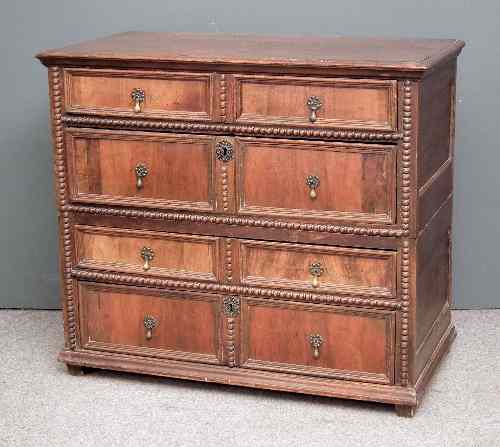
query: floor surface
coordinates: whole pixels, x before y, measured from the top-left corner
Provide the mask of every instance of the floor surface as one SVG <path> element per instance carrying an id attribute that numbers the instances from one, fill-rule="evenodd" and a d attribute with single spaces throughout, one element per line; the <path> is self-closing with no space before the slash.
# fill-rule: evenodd
<path id="1" fill-rule="evenodd" d="M 102 371 L 79 377 L 68 375 L 64 365 L 55 360 L 62 341 L 61 314 L 56 311 L 0 311 L 0 447 L 54 447 L 65 446 L 99 447 L 250 446 L 323 447 L 338 446 L 429 447 L 500 447 L 500 311 L 454 311 L 458 336 L 449 354 L 439 369 L 414 419 L 398 418 L 391 406 L 298 395 Z"/>

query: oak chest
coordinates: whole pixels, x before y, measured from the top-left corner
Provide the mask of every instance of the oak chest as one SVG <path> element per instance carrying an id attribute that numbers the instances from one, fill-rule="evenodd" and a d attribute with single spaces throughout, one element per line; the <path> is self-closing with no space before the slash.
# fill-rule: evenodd
<path id="1" fill-rule="evenodd" d="M 412 415 L 434 370 L 456 334 L 450 317 L 451 223 L 456 59 L 464 44 L 455 40 L 399 40 L 356 38 L 287 38 L 214 34 L 126 33 L 39 54 L 38 58 L 48 67 L 59 216 L 65 347 L 59 356 L 72 372 L 98 368 L 395 404 L 400 415 Z"/>

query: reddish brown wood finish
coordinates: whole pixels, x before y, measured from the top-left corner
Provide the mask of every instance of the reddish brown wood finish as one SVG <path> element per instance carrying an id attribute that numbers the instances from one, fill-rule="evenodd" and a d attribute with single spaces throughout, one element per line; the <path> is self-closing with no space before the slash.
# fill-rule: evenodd
<path id="1" fill-rule="evenodd" d="M 215 200 L 213 142 L 211 137 L 194 137 L 187 135 L 163 135 L 140 133 L 129 133 L 80 129 L 69 129 L 66 133 L 71 194 L 74 201 L 83 202 L 153 207 L 158 208 L 175 208 L 207 211 L 216 209 Z M 142 180 L 143 186 L 138 189 L 136 170 L 137 165 L 144 165 L 149 172 Z"/>
<path id="2" fill-rule="evenodd" d="M 316 220 L 338 220 L 369 221 L 389 224 L 395 221 L 395 189 L 396 171 L 395 148 L 375 145 L 337 144 L 315 143 L 303 141 L 251 139 L 238 139 L 239 153 L 239 164 L 237 172 L 237 180 L 240 213 L 259 215 L 312 218 Z M 316 198 L 312 199 L 306 181 L 309 176 L 316 176 L 319 180 L 319 185 L 316 189 Z"/>
<path id="3" fill-rule="evenodd" d="M 353 80 L 343 79 L 328 80 L 310 78 L 247 76 L 236 75 L 235 80 L 235 121 L 241 122 L 315 126 L 320 127 L 356 127 L 392 130 L 396 128 L 396 81 Z M 317 112 L 317 119 L 311 124 L 308 100 L 314 96 L 320 99 L 321 105 Z"/>
<path id="4" fill-rule="evenodd" d="M 37 55 L 49 70 L 60 241 L 65 348 L 60 357 L 72 372 L 100 368 L 336 397 L 394 403 L 399 414 L 412 417 L 431 377 L 455 336 L 451 315 L 451 231 L 456 60 L 464 42 L 451 40 L 399 40 L 356 38 L 277 38 L 250 36 L 153 33 L 126 33 Z M 310 263 L 322 263 L 317 287 L 311 287 Z M 139 250 L 153 248 L 155 255 L 146 271 Z M 315 122 L 307 102 L 311 95 L 321 99 Z M 130 92 L 140 88 L 146 94 L 137 111 Z M 313 198 L 305 179 L 310 175 L 319 177 Z M 135 167 L 143 163 L 148 170 L 139 187 Z M 307 337 L 316 334 L 323 337 L 316 354 Z M 146 316 L 156 318 L 150 339 L 143 320 Z M 220 153 L 221 145 L 233 153 Z"/>
<path id="5" fill-rule="evenodd" d="M 347 294 L 384 296 L 391 298 L 396 296 L 396 282 L 397 252 L 386 250 L 366 250 L 328 246 L 249 241 L 239 240 L 238 245 L 239 258 L 233 268 L 238 269 L 241 284 L 290 289 L 303 289 L 318 293 L 325 292 Z M 318 285 L 314 286 L 314 276 L 309 269 L 314 263 L 319 263 L 322 270 L 321 275 L 317 277 Z"/>
<path id="6" fill-rule="evenodd" d="M 464 45 L 463 41 L 448 39 L 395 39 L 364 37 L 263 36 L 253 35 L 223 34 L 126 32 L 91 41 L 43 52 L 36 56 L 46 65 L 71 63 L 99 65 L 120 66 L 120 61 L 133 66 L 149 64 L 197 64 L 244 68 L 264 68 L 269 66 L 290 71 L 297 67 L 310 72 L 319 68 L 327 70 L 331 74 L 332 70 L 353 69 L 359 72 L 370 70 L 372 74 L 391 72 L 407 75 L 415 74 L 420 75 L 457 56 Z"/>
<path id="7" fill-rule="evenodd" d="M 69 113 L 78 113 L 143 117 L 141 116 L 162 118 L 208 120 L 213 118 L 213 79 L 209 74 L 191 73 L 133 71 L 65 69 L 66 109 Z M 133 89 L 139 89 L 143 91 L 145 96 L 139 112 L 134 111 L 135 102 L 131 96 Z"/>
<path id="8" fill-rule="evenodd" d="M 324 306 L 312 306 L 274 302 L 268 302 L 245 300 L 242 310 L 242 339 L 241 366 L 247 368 L 269 370 L 337 378 L 354 379 L 371 382 L 392 383 L 393 378 L 394 326 L 394 313 L 390 312 L 365 311 Z M 322 341 L 317 359 L 313 355 L 314 350 L 308 338 L 313 335 L 319 335 Z"/>
<path id="9" fill-rule="evenodd" d="M 173 233 L 162 233 L 140 230 L 128 230 L 90 226 L 75 226 L 75 254 L 77 267 L 110 271 L 137 273 L 156 276 L 213 281 L 223 278 L 220 270 L 219 255 L 220 248 L 219 239 L 214 237 L 188 235 Z M 154 258 L 148 262 L 148 269 L 144 268 L 145 261 L 140 253 L 146 247 L 152 251 Z"/>
<path id="10" fill-rule="evenodd" d="M 81 283 L 78 287 L 81 324 L 81 340 L 83 348 L 97 350 L 126 353 L 164 358 L 168 358 L 209 363 L 221 363 L 219 344 L 219 303 L 216 296 L 185 296 L 173 292 L 163 293 L 156 291 Z M 151 338 L 147 339 L 147 330 L 143 322 L 146 317 L 153 317 L 157 325 L 151 330 Z"/>

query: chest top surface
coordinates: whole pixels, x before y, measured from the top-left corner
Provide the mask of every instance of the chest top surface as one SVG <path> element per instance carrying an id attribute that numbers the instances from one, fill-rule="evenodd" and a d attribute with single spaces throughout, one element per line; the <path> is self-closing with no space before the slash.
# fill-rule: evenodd
<path id="1" fill-rule="evenodd" d="M 214 33 L 210 34 L 154 32 L 126 32 L 57 49 L 45 51 L 36 56 L 48 65 L 62 63 L 76 59 L 82 61 L 129 61 L 146 62 L 150 61 L 163 62 L 187 62 L 209 64 L 235 64 L 265 66 L 286 66 L 334 68 L 349 67 L 378 70 L 395 69 L 411 72 L 423 72 L 441 61 L 457 55 L 464 45 L 463 41 L 451 39 L 397 39 L 356 37 L 315 37 L 305 36 L 285 37 Z"/>

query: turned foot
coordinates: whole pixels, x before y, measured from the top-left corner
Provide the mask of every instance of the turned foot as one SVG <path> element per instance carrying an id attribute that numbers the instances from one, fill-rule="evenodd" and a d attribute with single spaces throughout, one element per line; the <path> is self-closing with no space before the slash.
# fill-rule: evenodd
<path id="1" fill-rule="evenodd" d="M 416 409 L 416 407 L 415 406 L 401 405 L 395 405 L 396 412 L 398 416 L 403 417 L 413 417 L 415 413 Z"/>
<path id="2" fill-rule="evenodd" d="M 69 374 L 76 376 L 84 375 L 85 374 L 91 371 L 89 370 L 91 369 L 82 366 L 76 365 L 66 364 L 67 369 Z"/>

